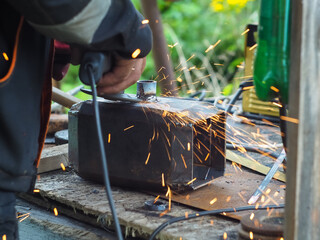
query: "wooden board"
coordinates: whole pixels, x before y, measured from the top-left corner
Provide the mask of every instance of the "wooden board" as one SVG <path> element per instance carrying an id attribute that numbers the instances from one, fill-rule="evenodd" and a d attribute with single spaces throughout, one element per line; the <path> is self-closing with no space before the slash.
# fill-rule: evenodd
<path id="1" fill-rule="evenodd" d="M 65 167 L 69 165 L 68 154 L 68 144 L 64 144 L 62 145 L 56 146 L 48 148 L 43 149 L 42 153 L 41 154 L 40 162 L 38 168 L 38 174 L 51 171 L 61 169 L 61 162 Z"/>
<path id="2" fill-rule="evenodd" d="M 28 201 L 33 201 L 39 204 L 43 204 L 48 208 L 52 208 L 57 207 L 59 213 L 72 214 L 74 218 L 79 218 L 82 222 L 86 219 L 95 218 L 91 223 L 101 227 L 101 219 L 107 228 L 112 228 L 111 215 L 103 185 L 92 183 L 84 180 L 72 172 L 59 172 L 57 173 L 42 174 L 36 184 L 36 188 L 40 189 L 40 193 L 36 193 L 29 197 Z M 162 223 L 173 217 L 184 216 L 187 211 L 189 214 L 197 212 L 187 207 L 173 204 L 171 212 L 161 217 L 159 216 L 161 212 L 155 212 L 144 209 L 144 205 L 145 201 L 155 199 L 152 195 L 117 188 L 113 188 L 113 196 L 120 222 L 127 236 L 131 236 L 148 238 L 153 231 Z M 219 217 L 208 216 L 175 224 L 164 229 L 159 235 L 161 240 L 178 239 L 207 239 L 209 235 L 213 239 L 222 239 L 224 232 L 228 234 L 228 239 L 237 239 L 237 234 L 238 222 Z M 69 208 L 72 210 L 65 211 Z"/>

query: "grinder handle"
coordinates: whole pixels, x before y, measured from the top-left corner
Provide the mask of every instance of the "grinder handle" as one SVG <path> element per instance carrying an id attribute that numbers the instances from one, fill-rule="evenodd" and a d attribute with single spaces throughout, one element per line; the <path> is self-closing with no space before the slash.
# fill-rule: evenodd
<path id="1" fill-rule="evenodd" d="M 80 69 L 79 72 L 80 81 L 86 85 L 91 85 L 91 82 L 88 75 L 88 68 L 92 67 L 92 71 L 94 75 L 95 84 L 97 84 L 104 73 L 106 73 L 111 70 L 112 64 L 111 58 L 111 54 L 109 54 L 98 52 L 86 52 L 83 57 L 81 63 Z"/>

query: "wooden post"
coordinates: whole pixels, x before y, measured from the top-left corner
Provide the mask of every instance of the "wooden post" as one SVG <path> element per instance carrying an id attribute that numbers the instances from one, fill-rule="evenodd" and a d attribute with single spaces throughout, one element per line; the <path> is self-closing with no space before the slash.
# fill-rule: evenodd
<path id="1" fill-rule="evenodd" d="M 153 34 L 153 56 L 159 77 L 158 76 L 158 80 L 162 93 L 166 95 L 173 96 L 177 96 L 178 92 L 177 89 L 176 80 L 171 61 L 169 54 L 167 43 L 164 35 L 161 18 L 157 3 L 157 0 L 141 0 L 141 4 L 145 17 L 149 20 L 149 24 L 152 30 Z"/>
<path id="2" fill-rule="evenodd" d="M 288 146 L 289 150 L 288 155 L 287 182 L 286 197 L 286 213 L 285 236 L 285 240 L 311 240 L 320 238 L 320 176 L 319 172 L 320 168 L 320 53 L 319 37 L 320 29 L 319 18 L 320 0 L 291 0 L 293 13 L 291 49 L 290 95 L 289 104 L 289 113 L 291 117 L 295 118 L 299 117 L 299 125 L 288 122 Z"/>

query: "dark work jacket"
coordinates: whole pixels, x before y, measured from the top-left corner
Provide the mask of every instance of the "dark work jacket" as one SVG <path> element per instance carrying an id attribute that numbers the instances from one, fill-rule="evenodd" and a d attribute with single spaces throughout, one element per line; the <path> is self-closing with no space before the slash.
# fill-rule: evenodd
<path id="1" fill-rule="evenodd" d="M 138 48 L 142 51 L 138 57 L 145 57 L 151 49 L 151 32 L 149 26 L 141 23 L 143 18 L 135 9 L 129 0 L 61 0 L 57 1 L 43 0 L 9 0 L 0 2 L 0 8 L 3 12 L 0 16 L 0 48 L 1 52 L 0 59 L 0 190 L 19 192 L 32 190 L 34 183 L 36 171 L 45 137 L 50 111 L 51 97 L 51 84 L 53 56 L 54 52 L 52 45 L 52 39 L 56 39 L 81 48 L 104 52 L 112 51 L 126 58 L 130 58 L 132 53 Z M 99 9 L 99 5 L 105 7 Z"/>

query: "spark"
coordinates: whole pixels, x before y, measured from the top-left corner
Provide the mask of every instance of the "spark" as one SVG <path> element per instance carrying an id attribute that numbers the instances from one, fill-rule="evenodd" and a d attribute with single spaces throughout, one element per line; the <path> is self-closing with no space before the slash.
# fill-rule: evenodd
<path id="1" fill-rule="evenodd" d="M 216 47 L 221 41 L 222 40 L 218 40 L 214 45 L 210 45 L 205 51 L 205 53 L 206 53 L 210 51 Z"/>
<path id="2" fill-rule="evenodd" d="M 188 200 L 190 199 L 190 195 L 189 194 L 185 197 L 187 201 Z"/>
<path id="3" fill-rule="evenodd" d="M 63 163 L 60 163 L 60 165 L 63 171 L 67 170 L 66 169 Z"/>
<path id="4" fill-rule="evenodd" d="M 2 237 L 2 240 L 7 240 L 6 234 L 5 233 Z"/>
<path id="5" fill-rule="evenodd" d="M 195 178 L 191 180 L 186 184 L 189 185 L 194 182 L 197 178 Z"/>
<path id="6" fill-rule="evenodd" d="M 111 141 L 111 134 L 109 132 L 108 137 L 108 143 L 112 142 Z"/>
<path id="7" fill-rule="evenodd" d="M 187 168 L 187 166 L 184 158 L 182 154 L 181 153 L 181 157 L 183 161 L 185 168 Z"/>
<path id="8" fill-rule="evenodd" d="M 22 218 L 18 221 L 20 222 L 24 221 L 26 219 L 30 216 L 30 213 L 26 213 L 26 214 L 21 215 L 17 218 Z"/>
<path id="9" fill-rule="evenodd" d="M 187 145 L 187 150 L 190 151 L 191 147 L 189 141 Z"/>
<path id="10" fill-rule="evenodd" d="M 274 102 L 271 103 L 276 106 L 281 108 L 283 106 L 281 104 Z"/>
<path id="11" fill-rule="evenodd" d="M 213 205 L 217 200 L 217 198 L 215 198 L 210 201 L 210 205 Z"/>
<path id="12" fill-rule="evenodd" d="M 284 240 L 283 236 L 282 238 L 281 236 L 280 240 Z"/>
<path id="13" fill-rule="evenodd" d="M 258 209 L 260 204 L 258 202 L 255 207 L 256 211 Z"/>
<path id="14" fill-rule="evenodd" d="M 191 59 L 195 57 L 195 54 L 193 54 L 185 61 L 187 62 L 191 60 Z"/>
<path id="15" fill-rule="evenodd" d="M 135 50 L 132 54 L 132 58 L 134 59 L 138 57 L 141 52 L 141 51 L 139 48 Z"/>
<path id="16" fill-rule="evenodd" d="M 253 239 L 253 232 L 250 231 L 249 235 L 251 240 Z"/>
<path id="17" fill-rule="evenodd" d="M 224 232 L 223 237 L 224 240 L 228 239 L 227 238 L 227 234 L 228 233 Z"/>
<path id="18" fill-rule="evenodd" d="M 187 220 L 188 216 L 188 212 L 185 212 L 185 217 Z"/>
<path id="19" fill-rule="evenodd" d="M 214 225 L 214 221 L 212 219 L 210 222 L 210 225 Z"/>
<path id="20" fill-rule="evenodd" d="M 226 200 L 226 202 L 229 202 L 231 198 L 231 196 L 228 196 Z"/>
<path id="21" fill-rule="evenodd" d="M 41 191 L 38 189 L 34 189 L 33 192 L 35 193 L 39 193 Z"/>
<path id="22" fill-rule="evenodd" d="M 284 116 L 280 116 L 280 119 L 286 121 L 291 122 L 297 124 L 299 123 L 299 120 L 294 118 Z"/>
<path id="23" fill-rule="evenodd" d="M 270 89 L 273 90 L 273 91 L 278 93 L 280 90 L 277 88 L 273 86 L 271 86 Z"/>
<path id="24" fill-rule="evenodd" d="M 235 67 L 243 69 L 245 67 L 241 65 L 238 65 Z"/>
<path id="25" fill-rule="evenodd" d="M 163 211 L 163 212 L 159 214 L 159 217 L 161 217 L 165 215 L 167 212 L 168 214 L 168 210 L 167 210 Z"/>
<path id="26" fill-rule="evenodd" d="M 208 161 L 207 160 L 210 154 L 208 153 L 204 161 Z"/>
<path id="27" fill-rule="evenodd" d="M 171 210 L 171 206 L 172 194 L 170 187 L 168 185 L 168 190 L 166 194 L 166 197 L 170 196 L 169 197 L 169 201 L 168 210 L 170 211 Z"/>
<path id="28" fill-rule="evenodd" d="M 168 47 L 173 48 L 178 45 L 178 43 L 174 43 L 173 45 L 168 44 Z"/>
<path id="29" fill-rule="evenodd" d="M 272 191 L 271 190 L 269 187 L 266 191 L 266 194 L 268 194 Z"/>
<path id="30" fill-rule="evenodd" d="M 134 125 L 133 125 L 131 126 L 130 126 L 124 129 L 124 131 L 126 131 L 134 127 Z"/>
<path id="31" fill-rule="evenodd" d="M 8 56 L 4 51 L 3 54 L 2 54 L 5 60 L 8 61 L 9 61 L 9 57 Z"/>
<path id="32" fill-rule="evenodd" d="M 149 151 L 147 158 L 145 162 L 145 165 L 147 165 L 149 160 L 150 156 L 151 153 Z"/>
<path id="33" fill-rule="evenodd" d="M 54 208 L 53 211 L 54 211 L 54 215 L 57 216 L 58 216 L 58 212 L 57 208 Z"/>
<path id="34" fill-rule="evenodd" d="M 253 220 L 254 216 L 255 216 L 254 213 L 251 213 L 250 218 L 250 220 Z"/>
<path id="35" fill-rule="evenodd" d="M 178 82 L 182 82 L 183 81 L 181 77 L 178 77 L 177 80 Z"/>
<path id="36" fill-rule="evenodd" d="M 143 19 L 141 23 L 144 24 L 148 24 L 149 22 L 149 20 L 148 19 L 144 19 L 144 21 Z"/>
<path id="37" fill-rule="evenodd" d="M 164 173 L 162 173 L 162 186 L 165 187 L 165 184 Z"/>
<path id="38" fill-rule="evenodd" d="M 253 45 L 253 46 L 249 48 L 249 52 L 250 51 L 254 49 L 259 45 L 257 44 Z"/>
<path id="39" fill-rule="evenodd" d="M 249 90 L 254 88 L 254 86 L 249 86 L 247 87 L 243 87 L 243 91 Z"/>
<path id="40" fill-rule="evenodd" d="M 224 64 L 215 63 L 212 65 L 219 66 L 224 66 Z"/>
<path id="41" fill-rule="evenodd" d="M 156 203 L 160 196 L 159 194 L 155 199 L 154 201 L 154 205 Z"/>
<path id="42" fill-rule="evenodd" d="M 245 31 L 241 33 L 242 36 L 249 32 L 250 30 L 251 29 L 246 29 Z"/>

